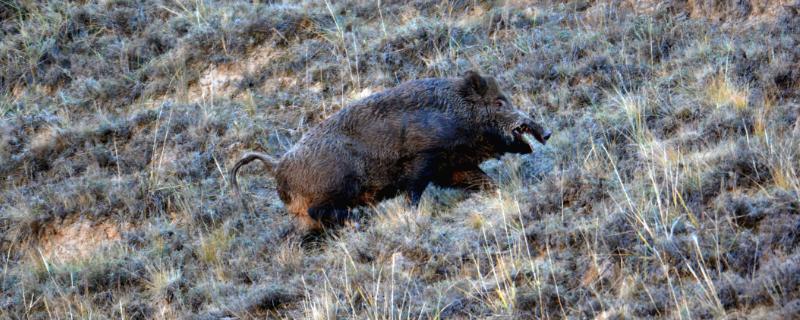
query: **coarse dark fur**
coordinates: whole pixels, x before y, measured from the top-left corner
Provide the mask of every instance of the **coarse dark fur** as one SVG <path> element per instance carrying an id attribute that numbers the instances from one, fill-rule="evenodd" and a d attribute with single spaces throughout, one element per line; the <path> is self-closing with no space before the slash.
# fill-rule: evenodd
<path id="1" fill-rule="evenodd" d="M 278 160 L 260 153 L 248 153 L 234 165 L 231 174 L 233 187 L 238 192 L 236 176 L 241 166 L 257 159 L 266 163 L 268 171 L 275 175 L 280 199 L 286 204 L 288 211 L 297 217 L 306 229 L 318 229 L 326 225 L 341 223 L 347 216 L 350 208 L 375 203 L 402 193 L 407 194 L 414 205 L 418 203 L 423 192 L 430 182 L 439 186 L 475 190 L 494 187 L 492 181 L 478 166 L 484 161 L 507 153 L 531 153 L 531 147 L 521 136 L 527 132 L 544 144 L 551 134 L 528 115 L 513 107 L 492 77 L 485 77 L 471 71 L 460 78 L 434 78 L 411 81 L 357 101 L 338 112 L 307 133 L 285 154 Z"/>

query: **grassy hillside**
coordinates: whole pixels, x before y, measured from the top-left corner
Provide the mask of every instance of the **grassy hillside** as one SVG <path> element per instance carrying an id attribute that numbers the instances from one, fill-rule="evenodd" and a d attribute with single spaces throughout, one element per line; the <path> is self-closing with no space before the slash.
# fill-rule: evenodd
<path id="1" fill-rule="evenodd" d="M 0 0 L 0 318 L 287 318 L 452 319 L 475 318 L 764 318 L 791 318 L 800 314 L 800 3 L 792 1 L 742 0 L 606 1 L 342 1 L 266 2 L 133 0 L 82 2 Z M 279 156 L 310 128 L 355 99 L 411 79 L 460 75 L 471 68 L 496 77 L 519 108 L 535 113 L 555 135 L 530 156 L 509 156 L 483 165 L 502 186 L 498 192 L 471 194 L 429 187 L 419 208 L 411 208 L 400 198 L 356 210 L 354 222 L 313 242 L 284 233 L 292 222 L 275 193 L 275 183 L 257 163 L 243 169 L 240 182 L 254 210 L 247 214 L 229 189 L 227 171 L 244 151 L 256 150 Z"/>

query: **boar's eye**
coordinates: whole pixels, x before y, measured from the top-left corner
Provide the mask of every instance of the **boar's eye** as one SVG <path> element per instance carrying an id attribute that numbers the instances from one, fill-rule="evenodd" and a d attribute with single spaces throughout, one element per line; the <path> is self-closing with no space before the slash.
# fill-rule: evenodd
<path id="1" fill-rule="evenodd" d="M 499 98 L 495 100 L 494 104 L 497 108 L 505 106 L 506 102 L 504 99 L 500 98 Z"/>

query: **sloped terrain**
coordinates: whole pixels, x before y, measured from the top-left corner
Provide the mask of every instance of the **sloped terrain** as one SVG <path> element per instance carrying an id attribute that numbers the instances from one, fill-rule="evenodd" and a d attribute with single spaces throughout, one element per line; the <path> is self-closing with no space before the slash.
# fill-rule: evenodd
<path id="1" fill-rule="evenodd" d="M 123 0 L 81 3 L 0 1 L 0 269 L 0 318 L 348 318 L 792 318 L 800 312 L 800 3 L 792 1 L 505 1 L 305 1 L 301 3 Z M 420 208 L 410 208 L 401 197 L 356 211 L 353 223 L 315 240 L 284 234 L 292 222 L 276 195 L 274 181 L 256 164 L 243 168 L 240 182 L 254 210 L 248 214 L 229 189 L 227 171 L 244 151 L 256 150 L 279 156 L 310 128 L 355 99 L 414 78 L 456 76 L 472 68 L 496 77 L 519 108 L 532 112 L 555 133 L 547 146 L 539 146 L 531 156 L 508 156 L 483 166 L 502 186 L 497 192 L 470 194 L 430 187 Z"/>

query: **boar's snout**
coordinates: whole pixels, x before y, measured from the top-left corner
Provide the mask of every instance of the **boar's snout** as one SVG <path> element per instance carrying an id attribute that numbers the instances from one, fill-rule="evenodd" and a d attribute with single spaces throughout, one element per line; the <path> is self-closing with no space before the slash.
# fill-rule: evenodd
<path id="1" fill-rule="evenodd" d="M 546 130 L 545 130 L 542 136 L 543 142 L 542 142 L 543 144 L 547 142 L 551 136 L 552 132 L 548 129 Z"/>
<path id="2" fill-rule="evenodd" d="M 551 136 L 552 132 L 548 129 L 544 129 L 541 125 L 531 120 L 524 122 L 515 128 L 513 131 L 515 138 L 521 139 L 524 134 L 529 134 L 533 136 L 536 140 L 543 144 L 547 142 Z"/>

